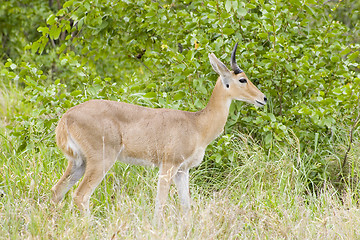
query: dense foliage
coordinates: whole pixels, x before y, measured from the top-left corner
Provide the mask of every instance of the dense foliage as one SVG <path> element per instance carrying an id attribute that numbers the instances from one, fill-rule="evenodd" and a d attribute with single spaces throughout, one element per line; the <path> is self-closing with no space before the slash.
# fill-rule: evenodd
<path id="1" fill-rule="evenodd" d="M 360 214 L 359 210 L 360 134 L 359 128 L 360 106 L 359 42 L 360 38 L 360 2 L 351 0 L 227 0 L 223 1 L 123 0 L 48 0 L 1 0 L 0 8 L 0 238 L 13 239 L 305 239 L 360 239 Z M 67 162 L 55 145 L 54 129 L 61 115 L 72 106 L 89 99 L 112 99 L 156 108 L 160 107 L 196 111 L 206 106 L 217 77 L 209 64 L 208 53 L 213 52 L 224 62 L 228 64 L 234 43 L 239 42 L 237 61 L 252 82 L 266 94 L 269 100 L 264 109 L 239 102 L 233 102 L 224 134 L 208 146 L 203 163 L 190 172 L 190 186 L 192 197 L 192 210 L 190 216 L 185 216 L 187 226 L 183 225 L 176 195 L 171 188 L 165 222 L 158 228 L 153 223 L 154 200 L 156 193 L 157 169 L 115 163 L 91 198 L 92 218 L 80 217 L 71 200 L 72 188 L 60 205 L 52 205 L 50 189 L 61 176 Z"/>
<path id="2" fill-rule="evenodd" d="M 162 107 L 194 111 L 201 109 L 206 105 L 217 76 L 211 69 L 207 55 L 213 51 L 224 63 L 229 61 L 231 49 L 239 41 L 238 63 L 248 76 L 271 99 L 266 109 L 260 109 L 241 103 L 233 103 L 225 134 L 209 147 L 204 168 L 215 167 L 219 173 L 235 162 L 241 161 L 235 152 L 229 151 L 227 147 L 235 137 L 237 145 L 244 139 L 262 143 L 263 150 L 276 157 L 279 146 L 297 149 L 298 155 L 297 169 L 309 186 L 320 186 L 328 180 L 337 182 L 343 174 L 352 178 L 358 174 L 351 172 L 351 162 L 345 160 L 346 149 L 353 143 L 346 137 L 350 134 L 357 134 L 360 84 L 359 63 L 359 20 L 358 4 L 350 1 L 324 1 L 306 0 L 276 1 L 253 0 L 249 1 L 149 1 L 97 1 L 31 1 L 20 1 L 9 0 L 0 5 L 0 57 L 4 63 L 0 65 L 1 94 L 6 95 L 6 89 L 19 88 L 21 101 L 26 105 L 15 109 L 1 108 L 0 117 L 6 119 L 4 126 L 18 141 L 12 142 L 13 150 L 19 154 L 29 149 L 37 148 L 39 142 L 44 142 L 50 147 L 54 145 L 53 130 L 61 114 L 70 107 L 86 100 L 95 98 L 125 101 L 152 107 Z M 345 14 L 349 8 L 350 18 Z"/>

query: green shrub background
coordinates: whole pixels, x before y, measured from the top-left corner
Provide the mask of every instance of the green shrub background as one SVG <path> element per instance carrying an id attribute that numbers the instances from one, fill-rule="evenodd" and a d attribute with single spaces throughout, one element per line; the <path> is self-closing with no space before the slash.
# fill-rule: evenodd
<path id="1" fill-rule="evenodd" d="M 9 0 L 0 2 L 0 189 L 2 194 L 0 210 L 5 211 L 16 198 L 49 204 L 49 190 L 61 174 L 67 162 L 55 146 L 54 129 L 61 115 L 70 107 L 90 99 L 108 99 L 127 102 L 155 108 L 167 108 L 195 111 L 205 108 L 217 78 L 209 63 L 208 53 L 213 52 L 225 63 L 229 64 L 231 50 L 238 41 L 237 62 L 252 82 L 266 94 L 269 100 L 267 106 L 262 109 L 239 102 L 232 103 L 229 117 L 224 133 L 208 147 L 203 164 L 192 171 L 192 191 L 200 192 L 211 199 L 212 193 L 228 189 L 230 183 L 245 181 L 247 172 L 243 170 L 253 167 L 259 175 L 251 175 L 265 192 L 272 188 L 281 188 L 280 181 L 298 197 L 316 196 L 331 187 L 342 205 L 348 194 L 356 206 L 359 199 L 359 171 L 360 143 L 359 133 L 360 99 L 359 43 L 360 37 L 360 1 L 339 1 L 305 0 L 275 1 L 254 0 L 246 1 L 149 1 L 102 1 L 98 0 L 70 1 Z M 111 209 L 111 198 L 105 195 L 118 186 L 134 198 L 142 190 L 132 190 L 132 186 L 156 177 L 156 172 L 139 167 L 130 168 L 120 164 L 109 173 L 92 200 L 100 216 Z M 17 232 L 3 227 L 2 232 L 9 238 Z M 16 229 L 26 232 L 22 219 Z M 1 217 L 16 216 L 15 212 L 8 212 Z M 29 236 L 46 236 L 34 231 Z M 236 178 L 240 168 L 243 175 L 242 179 Z M 253 186 L 250 180 L 243 187 Z M 149 190 L 150 200 L 154 193 Z M 250 163 L 254 156 L 257 161 Z M 31 215 L 35 223 L 36 215 Z M 72 201 L 66 198 L 67 205 Z"/>

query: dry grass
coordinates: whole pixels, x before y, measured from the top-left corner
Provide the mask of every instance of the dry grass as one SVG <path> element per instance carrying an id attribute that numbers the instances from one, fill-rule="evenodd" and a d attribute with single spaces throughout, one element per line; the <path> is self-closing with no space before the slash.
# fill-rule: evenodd
<path id="1" fill-rule="evenodd" d="M 45 202 L 41 203 L 26 199 L 8 202 L 3 205 L 1 214 L 2 222 L 0 232 L 3 239 L 358 239 L 360 235 L 360 209 L 350 201 L 344 204 L 339 200 L 333 190 L 328 189 L 315 198 L 311 197 L 304 199 L 300 197 L 278 196 L 266 196 L 260 201 L 244 194 L 240 202 L 232 201 L 231 197 L 233 194 L 225 190 L 205 199 L 199 196 L 193 201 L 193 208 L 191 216 L 182 216 L 174 206 L 169 209 L 163 222 L 157 226 L 153 223 L 152 214 L 152 204 L 146 205 L 139 205 L 137 200 L 125 194 L 116 197 L 118 201 L 110 208 L 105 210 L 104 216 L 82 217 L 71 206 L 54 207 Z M 279 197 L 278 203 L 271 205 L 269 201 L 276 199 Z"/>
<path id="2" fill-rule="evenodd" d="M 168 205 L 164 220 L 158 225 L 154 224 L 153 213 L 157 170 L 138 167 L 129 167 L 118 163 L 94 194 L 92 201 L 92 217 L 81 216 L 73 205 L 70 192 L 62 204 L 54 207 L 49 200 L 51 187 L 61 174 L 58 163 L 60 158 L 64 168 L 64 163 L 57 150 L 44 148 L 37 152 L 31 151 L 18 157 L 2 151 L 0 168 L 1 178 L 1 189 L 7 194 L 0 199 L 0 239 L 360 239 L 360 212 L 357 201 L 359 194 L 349 189 L 340 195 L 330 184 L 316 194 L 305 194 L 305 188 L 299 179 L 292 163 L 297 156 L 291 149 L 283 151 L 276 160 L 270 159 L 255 145 L 251 150 L 244 146 L 237 149 L 239 158 L 243 160 L 241 166 L 234 167 L 227 177 L 223 188 L 218 191 L 203 189 L 217 189 L 203 187 L 203 183 L 196 183 L 203 172 L 193 171 L 191 185 L 193 202 L 191 216 L 182 216 L 177 201 L 176 190 L 172 188 Z"/>

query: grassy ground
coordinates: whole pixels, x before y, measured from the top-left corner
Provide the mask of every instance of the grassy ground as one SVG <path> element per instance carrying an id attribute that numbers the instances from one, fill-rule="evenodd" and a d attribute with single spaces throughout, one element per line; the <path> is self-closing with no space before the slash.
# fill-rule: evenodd
<path id="1" fill-rule="evenodd" d="M 7 119 L 11 111 L 28 111 L 15 99 L 20 98 L 21 93 L 7 93 L 3 91 L 0 95 L 1 102 L 0 145 L 0 239 L 360 239 L 360 209 L 358 205 L 359 193 L 351 189 L 360 189 L 353 186 L 346 187 L 340 192 L 329 183 L 314 193 L 309 190 L 303 180 L 303 170 L 298 163 L 306 160 L 306 154 L 299 154 L 297 146 L 275 146 L 273 152 L 264 150 L 258 145 L 250 141 L 244 141 L 244 136 L 231 135 L 228 151 L 235 151 L 236 161 L 228 166 L 225 175 L 216 169 L 198 167 L 191 172 L 192 210 L 190 216 L 182 216 L 179 207 L 175 188 L 171 189 L 170 196 L 164 221 L 158 227 L 153 222 L 154 199 L 156 194 L 157 169 L 133 166 L 117 163 L 91 197 L 92 217 L 84 217 L 79 214 L 71 199 L 73 188 L 60 205 L 55 206 L 50 203 L 50 189 L 60 177 L 66 165 L 66 161 L 57 148 L 52 146 L 53 136 L 17 154 L 15 148 L 17 137 L 9 135 L 9 128 L 13 127 Z M 350 171 L 358 171 L 358 165 L 360 140 L 357 134 L 350 158 L 352 163 Z"/>

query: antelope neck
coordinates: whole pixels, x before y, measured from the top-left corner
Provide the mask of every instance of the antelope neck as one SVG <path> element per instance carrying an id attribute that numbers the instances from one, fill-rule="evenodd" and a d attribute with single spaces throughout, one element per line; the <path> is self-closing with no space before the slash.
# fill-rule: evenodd
<path id="1" fill-rule="evenodd" d="M 198 112 L 198 122 L 200 131 L 202 134 L 204 143 L 207 145 L 217 137 L 220 135 L 223 130 L 226 123 L 229 112 L 229 108 L 232 100 L 230 96 L 226 92 L 226 90 L 222 84 L 220 77 L 216 83 L 216 84 L 209 101 L 206 107 L 202 110 Z"/>

